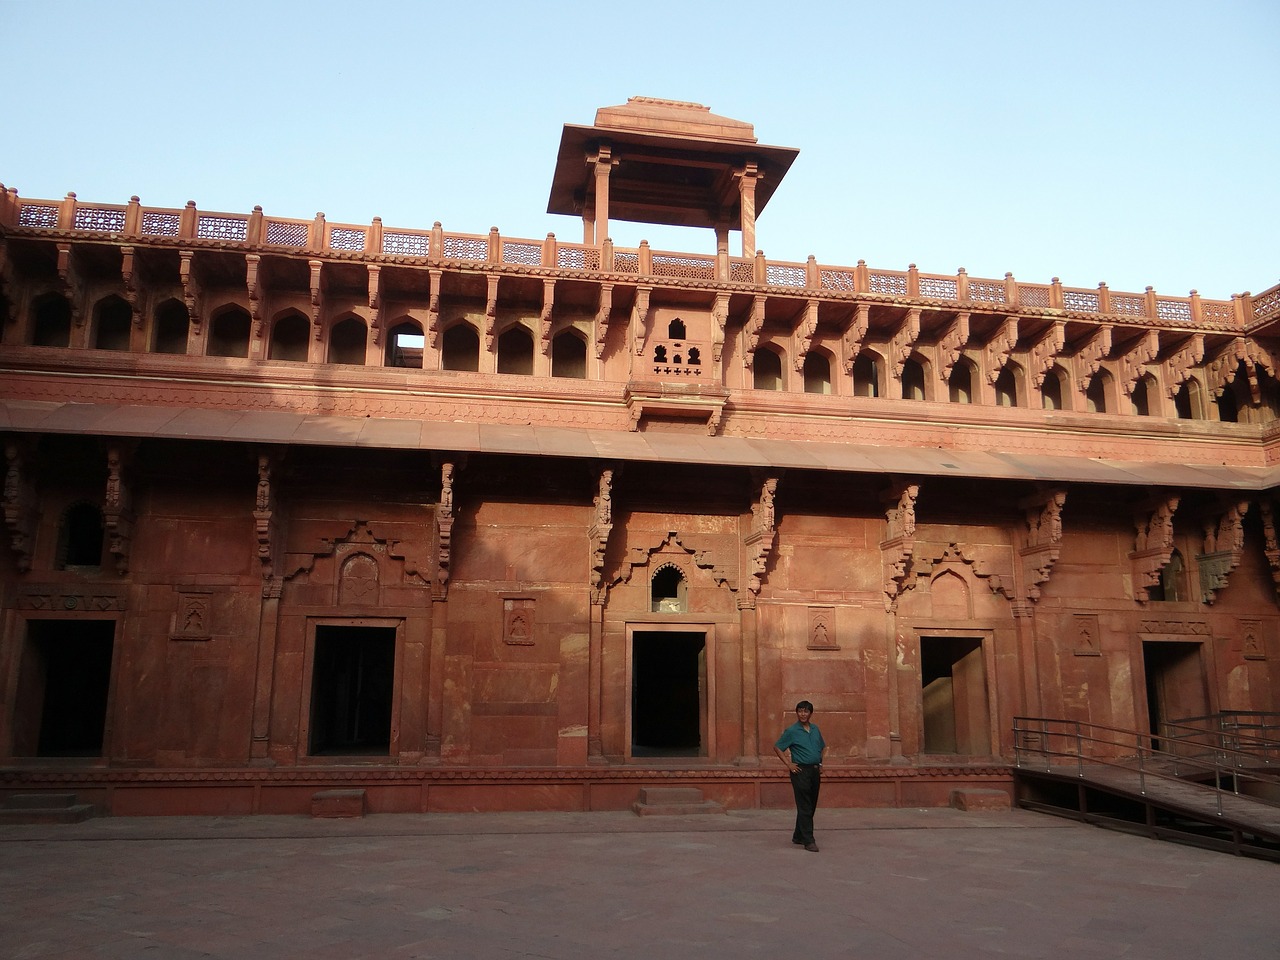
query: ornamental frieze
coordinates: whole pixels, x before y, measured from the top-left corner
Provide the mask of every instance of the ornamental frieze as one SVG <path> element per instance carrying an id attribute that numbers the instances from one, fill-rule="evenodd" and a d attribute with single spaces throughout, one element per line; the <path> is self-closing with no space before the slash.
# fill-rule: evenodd
<path id="1" fill-rule="evenodd" d="M 88 613 L 121 612 L 127 610 L 127 594 L 123 589 L 117 592 L 98 589 L 89 590 L 73 584 L 24 584 L 12 595 L 11 606 L 16 609 L 58 613 Z"/>
<path id="2" fill-rule="evenodd" d="M 1212 633 L 1209 624 L 1205 621 L 1161 619 L 1143 619 L 1140 623 L 1140 633 L 1147 634 L 1179 635 L 1211 637 Z"/>

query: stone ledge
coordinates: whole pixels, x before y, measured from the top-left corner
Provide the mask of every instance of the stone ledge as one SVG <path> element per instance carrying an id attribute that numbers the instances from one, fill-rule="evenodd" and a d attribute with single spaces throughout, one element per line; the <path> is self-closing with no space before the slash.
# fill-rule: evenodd
<path id="1" fill-rule="evenodd" d="M 632 810 L 639 816 L 666 815 L 678 815 L 726 813 L 726 808 L 721 803 L 704 799 L 701 789 L 689 787 L 645 787 L 640 789 L 638 799 L 632 804 Z"/>
<path id="2" fill-rule="evenodd" d="M 312 797 L 311 814 L 313 818 L 364 818 L 366 805 L 366 791 L 362 789 L 339 789 L 316 792 Z"/>
<path id="3" fill-rule="evenodd" d="M 950 792 L 950 806 L 955 809 L 966 811 L 1002 811 L 1006 812 L 1011 810 L 1011 801 L 1009 795 L 1002 790 L 992 789 L 968 788 L 970 789 L 955 789 Z"/>

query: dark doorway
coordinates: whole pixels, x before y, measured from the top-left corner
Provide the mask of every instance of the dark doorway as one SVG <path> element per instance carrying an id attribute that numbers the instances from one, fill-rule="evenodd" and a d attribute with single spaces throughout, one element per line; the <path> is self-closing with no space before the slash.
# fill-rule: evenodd
<path id="1" fill-rule="evenodd" d="M 309 753 L 313 755 L 337 754 L 388 756 L 390 749 L 396 628 L 390 627 L 319 625 L 316 629 L 313 671 Z"/>
<path id="2" fill-rule="evenodd" d="M 1210 714 L 1206 680 L 1201 654 L 1201 644 L 1197 642 L 1157 641 L 1146 641 L 1142 643 L 1147 701 L 1149 730 L 1153 738 L 1153 747 L 1159 749 L 1163 723 L 1187 718 L 1202 717 Z"/>
<path id="3" fill-rule="evenodd" d="M 941 637 L 920 637 L 924 740 L 923 752 L 929 754 L 991 755 L 991 744 L 988 700 L 981 639 L 974 638 Z"/>
<path id="4" fill-rule="evenodd" d="M 30 620 L 27 625 L 27 639 L 15 710 L 15 754 L 20 756 L 69 757 L 102 757 L 106 724 L 115 624 L 113 620 Z"/>
<path id="5" fill-rule="evenodd" d="M 633 633 L 632 698 L 632 756 L 637 757 L 690 757 L 705 755 L 705 705 L 706 675 L 705 634 L 698 632 L 645 631 Z"/>

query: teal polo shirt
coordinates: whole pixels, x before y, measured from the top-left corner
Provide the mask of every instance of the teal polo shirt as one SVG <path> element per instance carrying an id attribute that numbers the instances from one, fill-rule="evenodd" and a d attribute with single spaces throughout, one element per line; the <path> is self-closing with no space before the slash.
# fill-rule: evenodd
<path id="1" fill-rule="evenodd" d="M 811 721 L 807 732 L 799 721 L 786 728 L 775 745 L 780 750 L 790 749 L 790 755 L 793 762 L 797 764 L 812 765 L 821 763 L 825 742 L 819 728 Z"/>

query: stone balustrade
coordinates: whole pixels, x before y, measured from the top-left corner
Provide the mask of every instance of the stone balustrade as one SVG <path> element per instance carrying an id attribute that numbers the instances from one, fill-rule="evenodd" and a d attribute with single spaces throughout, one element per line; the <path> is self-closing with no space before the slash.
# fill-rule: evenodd
<path id="1" fill-rule="evenodd" d="M 541 240 L 503 237 L 495 226 L 486 235 L 445 232 L 438 221 L 428 230 L 386 227 L 378 216 L 368 225 L 329 223 L 321 212 L 312 220 L 267 216 L 259 205 L 249 214 L 200 211 L 192 200 L 182 209 L 145 207 L 135 195 L 125 206 L 80 202 L 73 192 L 61 200 L 26 199 L 0 184 L 0 226 L 125 239 L 176 240 L 195 244 L 242 245 L 247 249 L 276 248 L 314 254 L 419 258 L 429 263 L 466 262 L 543 270 L 578 271 L 697 283 L 736 284 L 804 295 L 910 298 L 924 303 L 1023 313 L 1049 312 L 1193 331 L 1246 334 L 1280 317 L 1280 283 L 1255 296 L 1247 292 L 1225 300 L 1203 299 L 1193 289 L 1187 297 L 1168 297 L 1148 287 L 1141 293 L 1111 291 L 1104 282 L 1093 288 L 1067 287 L 1054 277 L 1049 284 L 1023 283 L 1007 273 L 1003 279 L 971 278 L 962 267 L 955 275 L 921 273 L 913 263 L 904 271 L 870 268 L 863 260 L 851 267 L 819 264 L 813 256 L 803 263 L 768 260 L 762 252 L 751 258 L 651 250 L 646 241 L 635 249 L 615 248 L 610 240 L 596 246 L 560 242 L 553 233 Z"/>

